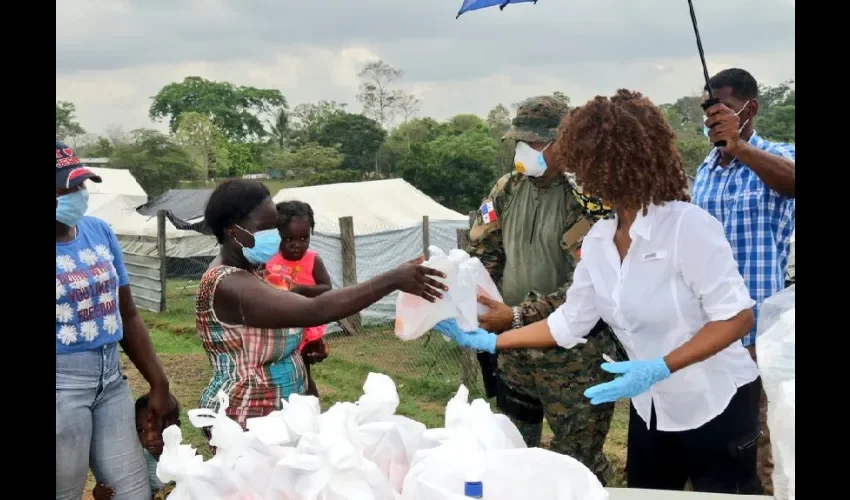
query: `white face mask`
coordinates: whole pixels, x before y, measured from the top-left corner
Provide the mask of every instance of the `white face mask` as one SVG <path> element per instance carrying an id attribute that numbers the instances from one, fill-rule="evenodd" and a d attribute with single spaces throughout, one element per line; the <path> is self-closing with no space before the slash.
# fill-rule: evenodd
<path id="1" fill-rule="evenodd" d="M 518 142 L 516 146 L 515 159 L 515 167 L 518 172 L 529 177 L 540 177 L 546 172 L 547 166 L 542 151 L 538 151 L 533 148 L 524 142 Z M 550 146 L 547 144 L 543 151 Z"/>

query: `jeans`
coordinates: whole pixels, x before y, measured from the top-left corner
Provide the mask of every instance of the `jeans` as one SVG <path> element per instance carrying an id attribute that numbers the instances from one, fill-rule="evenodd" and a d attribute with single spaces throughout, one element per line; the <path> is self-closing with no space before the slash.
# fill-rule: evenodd
<path id="1" fill-rule="evenodd" d="M 56 355 L 56 500 L 81 500 L 89 466 L 97 481 L 115 489 L 114 500 L 150 500 L 152 494 L 143 452 L 135 425 L 135 409 L 128 386 L 119 369 L 119 355 L 117 342 L 91 351 Z"/>

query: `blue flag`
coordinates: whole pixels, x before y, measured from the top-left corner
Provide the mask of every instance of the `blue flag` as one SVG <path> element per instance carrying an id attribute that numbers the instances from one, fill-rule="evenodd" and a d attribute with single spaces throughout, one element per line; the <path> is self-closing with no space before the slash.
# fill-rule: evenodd
<path id="1" fill-rule="evenodd" d="M 498 5 L 501 11 L 509 4 L 534 2 L 536 4 L 537 0 L 464 0 L 456 18 L 466 12 L 481 9 Z"/>

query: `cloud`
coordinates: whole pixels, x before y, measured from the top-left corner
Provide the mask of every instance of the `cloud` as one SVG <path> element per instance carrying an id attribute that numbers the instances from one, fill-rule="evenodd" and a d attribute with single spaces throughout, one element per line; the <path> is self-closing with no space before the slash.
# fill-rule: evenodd
<path id="1" fill-rule="evenodd" d="M 57 4 L 57 99 L 75 102 L 81 124 L 92 132 L 101 132 L 111 124 L 122 124 L 126 130 L 151 125 L 147 115 L 150 99 L 162 86 L 190 75 L 281 90 L 292 105 L 324 99 L 343 101 L 356 111 L 357 73 L 364 62 L 380 58 L 407 73 L 399 85 L 423 98 L 421 113 L 443 119 L 458 113 L 485 114 L 494 104 L 516 102 L 528 96 L 563 90 L 577 103 L 622 86 L 641 90 L 659 103 L 700 90 L 702 77 L 686 1 L 648 0 L 639 3 L 610 0 L 550 0 L 468 13 L 457 20 L 453 19 L 461 0 L 368 0 L 288 0 L 64 0 Z M 794 6 L 769 0 L 718 0 L 696 7 L 710 72 L 736 65 L 750 70 L 760 81 L 774 84 L 794 76 Z"/>

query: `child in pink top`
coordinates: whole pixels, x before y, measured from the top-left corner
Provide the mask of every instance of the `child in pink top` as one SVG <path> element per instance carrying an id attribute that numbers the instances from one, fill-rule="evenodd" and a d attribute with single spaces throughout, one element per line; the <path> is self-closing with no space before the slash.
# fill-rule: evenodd
<path id="1" fill-rule="evenodd" d="M 297 201 L 277 203 L 278 219 L 278 229 L 281 239 L 279 250 L 266 264 L 266 280 L 272 285 L 309 297 L 314 297 L 332 289 L 330 276 L 321 258 L 315 251 L 309 250 L 310 240 L 315 225 L 312 210 L 309 204 Z M 325 325 L 305 328 L 299 350 L 304 358 L 308 377 L 308 394 L 318 397 L 318 392 L 310 373 L 310 365 L 324 360 L 328 354 L 327 344 L 323 339 Z"/>

